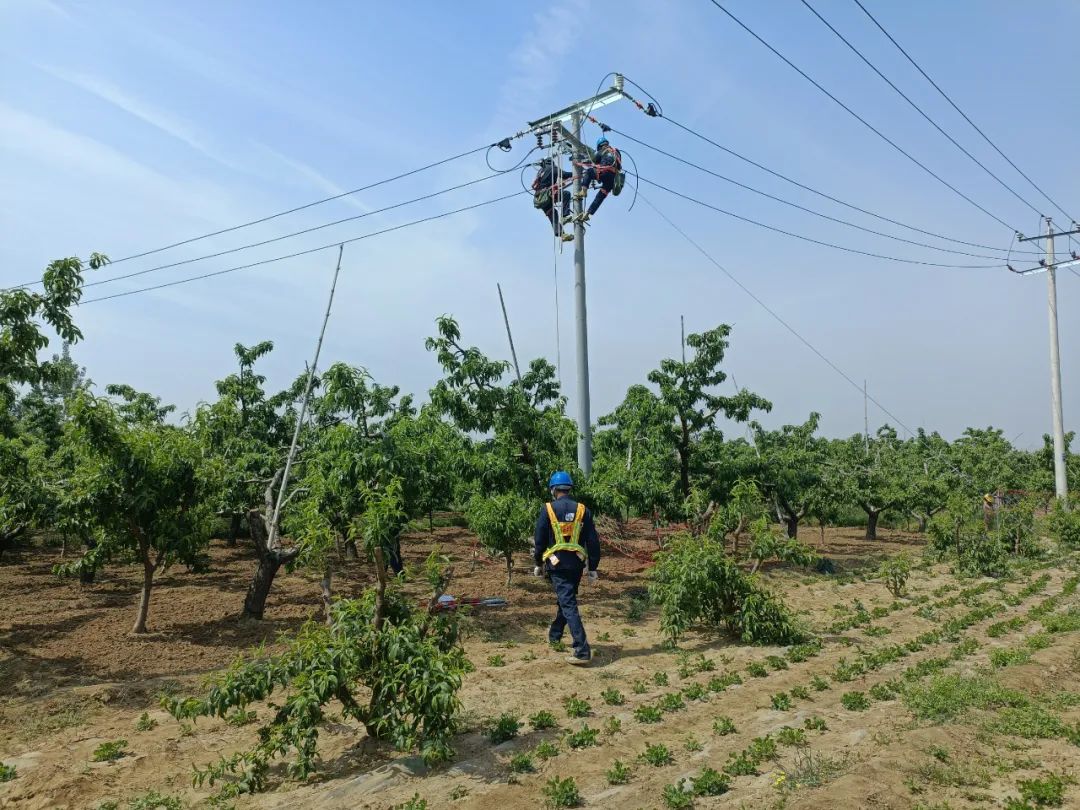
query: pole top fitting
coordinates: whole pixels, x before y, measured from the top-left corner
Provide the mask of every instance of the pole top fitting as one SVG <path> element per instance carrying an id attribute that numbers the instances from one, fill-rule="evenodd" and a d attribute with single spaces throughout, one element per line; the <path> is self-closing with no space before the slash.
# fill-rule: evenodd
<path id="1" fill-rule="evenodd" d="M 622 74 L 616 73 L 614 77 L 614 88 L 620 92 L 624 91 L 624 78 Z"/>

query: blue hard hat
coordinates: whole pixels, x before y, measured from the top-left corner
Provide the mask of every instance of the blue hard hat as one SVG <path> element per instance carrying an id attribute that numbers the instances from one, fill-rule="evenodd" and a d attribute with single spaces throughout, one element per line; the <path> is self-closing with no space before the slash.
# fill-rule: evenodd
<path id="1" fill-rule="evenodd" d="M 598 150 L 602 148 L 603 146 L 608 144 L 609 142 L 606 136 L 602 135 L 596 142 L 596 149 Z"/>
<path id="2" fill-rule="evenodd" d="M 571 477 L 566 471 L 556 471 L 551 476 L 548 483 L 549 489 L 560 488 L 571 488 L 573 484 Z"/>

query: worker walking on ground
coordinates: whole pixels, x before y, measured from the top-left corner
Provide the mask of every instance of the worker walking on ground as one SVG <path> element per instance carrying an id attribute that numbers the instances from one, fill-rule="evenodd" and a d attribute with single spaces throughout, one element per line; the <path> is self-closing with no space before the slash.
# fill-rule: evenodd
<path id="1" fill-rule="evenodd" d="M 548 485 L 552 500 L 543 507 L 537 521 L 534 536 L 534 576 L 541 576 L 546 571 L 556 595 L 558 606 L 556 616 L 549 629 L 548 640 L 553 644 L 561 641 L 565 629 L 568 625 L 573 641 L 573 653 L 567 661 L 572 664 L 585 666 L 591 659 L 591 651 L 578 610 L 577 595 L 582 577 L 586 572 L 590 581 L 595 582 L 598 578 L 597 568 L 600 560 L 600 543 L 592 516 L 586 507 L 571 498 L 572 480 L 567 472 L 559 471 L 552 474 Z"/>
<path id="2" fill-rule="evenodd" d="M 566 241 L 573 241 L 573 234 L 563 233 L 562 222 L 569 220 L 571 195 L 566 186 L 572 179 L 571 174 L 549 158 L 543 158 L 540 162 L 538 173 L 532 184 L 534 195 L 534 206 L 545 214 L 551 222 L 556 237 Z M 561 211 L 556 211 L 556 201 L 561 201 Z"/>
<path id="3" fill-rule="evenodd" d="M 580 190 L 577 194 L 577 198 L 585 200 L 591 182 L 597 182 L 600 187 L 587 211 L 570 218 L 575 221 L 588 222 L 609 194 L 621 192 L 621 186 L 616 188 L 621 176 L 621 156 L 618 150 L 611 146 L 606 137 L 602 135 L 596 143 L 596 152 L 593 162 L 585 167 L 581 180 Z"/>

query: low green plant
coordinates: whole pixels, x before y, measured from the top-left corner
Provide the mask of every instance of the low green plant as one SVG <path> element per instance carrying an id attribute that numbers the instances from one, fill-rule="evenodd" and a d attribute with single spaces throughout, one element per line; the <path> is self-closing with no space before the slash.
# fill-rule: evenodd
<path id="1" fill-rule="evenodd" d="M 784 692 L 771 695 L 771 704 L 773 709 L 783 711 L 791 710 L 793 704 L 790 696 Z"/>
<path id="2" fill-rule="evenodd" d="M 549 740 L 542 740 L 537 746 L 534 751 L 535 756 L 540 760 L 545 761 L 558 755 L 560 752 L 558 745 Z"/>
<path id="3" fill-rule="evenodd" d="M 606 775 L 607 782 L 611 785 L 620 785 L 628 783 L 632 773 L 631 768 L 620 760 L 616 759 L 613 763 L 611 768 L 607 770 Z"/>
<path id="4" fill-rule="evenodd" d="M 803 729 L 799 729 L 787 726 L 783 726 L 777 733 L 777 740 L 783 745 L 791 747 L 802 747 L 808 744 L 805 731 Z"/>
<path id="5" fill-rule="evenodd" d="M 616 717 L 610 717 L 605 721 L 604 730 L 610 737 L 622 731 L 622 722 L 620 718 Z"/>
<path id="6" fill-rule="evenodd" d="M 727 792 L 730 788 L 730 779 L 725 775 L 709 767 L 704 767 L 699 776 L 691 778 L 692 792 L 697 796 L 718 796 Z"/>
<path id="7" fill-rule="evenodd" d="M 875 684 L 869 688 L 869 695 L 874 699 L 880 701 L 888 701 L 895 698 L 896 694 L 889 682 Z"/>
<path id="8" fill-rule="evenodd" d="M 1049 774 L 1044 778 L 1040 779 L 1022 780 L 1017 785 L 1024 800 L 1033 804 L 1038 807 L 1058 807 L 1064 804 L 1066 781 L 1056 774 Z"/>
<path id="9" fill-rule="evenodd" d="M 891 634 L 892 631 L 887 627 L 880 625 L 867 627 L 864 631 L 867 636 L 874 637 L 882 637 Z"/>
<path id="10" fill-rule="evenodd" d="M 905 553 L 901 553 L 883 560 L 878 569 L 878 576 L 882 578 L 889 592 L 897 599 L 906 593 L 906 587 L 912 568 L 911 558 Z"/>
<path id="11" fill-rule="evenodd" d="M 0 783 L 10 781 L 16 778 L 17 774 L 17 768 L 13 765 L 8 765 L 0 762 Z"/>
<path id="12" fill-rule="evenodd" d="M 707 685 L 708 691 L 720 693 L 726 690 L 729 686 L 742 684 L 742 678 L 738 673 L 732 672 L 714 676 L 710 679 Z"/>
<path id="13" fill-rule="evenodd" d="M 512 756 L 509 763 L 510 770 L 514 773 L 531 773 L 535 772 L 536 768 L 532 755 L 526 752 L 521 752 Z"/>
<path id="14" fill-rule="evenodd" d="M 1024 643 L 1030 650 L 1035 651 L 1049 648 L 1052 643 L 1052 639 L 1049 633 L 1043 632 L 1038 632 L 1025 639 Z"/>
<path id="15" fill-rule="evenodd" d="M 787 652 L 787 659 L 793 663 L 797 663 L 805 661 L 812 657 L 818 655 L 822 648 L 822 643 L 818 638 L 811 641 L 795 645 Z"/>
<path id="16" fill-rule="evenodd" d="M 839 683 L 846 683 L 865 673 L 865 665 L 859 661 L 849 663 L 845 658 L 841 658 L 837 664 L 832 675 L 833 680 Z"/>
<path id="17" fill-rule="evenodd" d="M 818 716 L 812 716 L 804 719 L 804 729 L 809 730 L 824 731 L 828 728 L 825 719 Z"/>
<path id="18" fill-rule="evenodd" d="M 746 667 L 746 671 L 753 677 L 762 678 L 768 676 L 769 673 L 767 667 L 762 662 L 750 662 Z"/>
<path id="19" fill-rule="evenodd" d="M 590 712 L 590 707 L 587 701 L 581 699 L 574 696 L 568 696 L 563 702 L 564 708 L 569 718 L 582 718 L 588 716 Z"/>
<path id="20" fill-rule="evenodd" d="M 150 791 L 142 796 L 129 800 L 127 806 L 128 810 L 183 810 L 184 804 L 181 798 L 160 793 L 156 791 Z"/>
<path id="21" fill-rule="evenodd" d="M 801 700 L 810 700 L 811 696 L 809 690 L 804 686 L 796 686 L 789 689 L 791 697 Z"/>
<path id="22" fill-rule="evenodd" d="M 612 687 L 611 687 L 604 690 L 601 694 L 601 696 L 605 704 L 613 706 L 622 706 L 625 702 L 625 697 L 620 691 Z"/>
<path id="23" fill-rule="evenodd" d="M 862 711 L 868 709 L 870 705 L 870 701 L 864 692 L 853 691 L 844 693 L 841 697 L 841 702 L 844 708 L 853 711 Z"/>
<path id="24" fill-rule="evenodd" d="M 826 691 L 829 687 L 828 683 L 824 678 L 819 675 L 813 675 L 810 681 L 810 687 L 815 691 Z"/>
<path id="25" fill-rule="evenodd" d="M 610 633 L 605 631 L 605 632 L 600 634 L 596 637 L 598 642 L 610 642 L 611 638 Z"/>
<path id="26" fill-rule="evenodd" d="M 724 736 L 737 733 L 737 729 L 731 717 L 725 716 L 720 716 L 713 722 L 713 730 L 717 735 Z"/>
<path id="27" fill-rule="evenodd" d="M 699 683 L 695 683 L 683 688 L 683 696 L 688 700 L 702 700 L 706 698 L 708 691 L 706 687 Z"/>
<path id="28" fill-rule="evenodd" d="M 636 637 L 637 633 L 634 628 L 626 627 L 621 630 L 622 635 L 627 638 L 631 638 Z"/>
<path id="29" fill-rule="evenodd" d="M 428 805 L 426 800 L 420 797 L 419 793 L 414 793 L 413 797 L 405 802 L 394 806 L 393 810 L 428 810 Z"/>
<path id="30" fill-rule="evenodd" d="M 775 759 L 778 754 L 776 742 L 771 736 L 767 735 L 766 736 L 754 738 L 746 749 L 749 755 L 759 764 L 764 761 Z"/>
<path id="31" fill-rule="evenodd" d="M 918 719 L 941 723 L 955 719 L 972 708 L 991 709 L 1026 706 L 1028 701 L 1022 694 L 1005 688 L 992 678 L 982 675 L 935 674 L 928 682 L 911 686 L 905 690 L 904 697 L 908 707 Z"/>
<path id="32" fill-rule="evenodd" d="M 529 723 L 534 730 L 539 731 L 556 728 L 558 724 L 554 715 L 550 711 L 542 710 L 529 717 Z"/>
<path id="33" fill-rule="evenodd" d="M 728 762 L 724 766 L 723 771 L 730 776 L 749 776 L 756 775 L 758 763 L 745 750 L 740 752 L 733 752 L 729 754 Z"/>
<path id="34" fill-rule="evenodd" d="M 687 752 L 698 752 L 703 750 L 703 745 L 697 738 L 690 734 L 684 741 L 684 747 Z"/>
<path id="35" fill-rule="evenodd" d="M 483 725 L 489 741 L 494 745 L 500 744 L 514 738 L 518 735 L 521 725 L 518 717 L 510 713 L 503 713 Z"/>
<path id="36" fill-rule="evenodd" d="M 657 723 L 661 721 L 663 717 L 663 712 L 655 706 L 646 705 L 635 708 L 633 714 L 635 719 L 639 722 L 648 724 Z"/>
<path id="37" fill-rule="evenodd" d="M 592 729 L 586 723 L 580 730 L 573 732 L 567 734 L 565 738 L 567 745 L 572 749 L 581 749 L 595 746 L 599 744 L 599 729 Z"/>
<path id="38" fill-rule="evenodd" d="M 669 685 L 669 678 L 667 673 L 659 671 L 654 674 L 652 680 L 655 685 L 665 687 Z"/>
<path id="39" fill-rule="evenodd" d="M 253 710 L 244 710 L 238 709 L 226 716 L 225 720 L 228 724 L 235 727 L 242 727 L 257 721 L 257 712 Z"/>
<path id="40" fill-rule="evenodd" d="M 545 785 L 542 790 L 545 800 L 545 806 L 549 808 L 573 808 L 582 805 L 582 798 L 573 776 L 562 779 L 553 776 Z"/>
<path id="41" fill-rule="evenodd" d="M 648 684 L 644 681 L 639 679 L 635 679 L 632 684 L 632 692 L 635 694 L 645 694 L 649 689 Z"/>
<path id="42" fill-rule="evenodd" d="M 449 795 L 450 800 L 455 801 L 465 798 L 469 795 L 469 789 L 463 785 L 456 785 L 451 791 Z"/>
<path id="43" fill-rule="evenodd" d="M 145 732 L 154 729 L 158 724 L 157 720 L 154 719 L 149 716 L 148 712 L 143 712 L 139 718 L 135 725 L 135 730 L 139 732 Z"/>
<path id="44" fill-rule="evenodd" d="M 102 743 L 93 751 L 92 760 L 95 762 L 104 762 L 117 760 L 128 754 L 126 750 L 128 743 L 126 740 L 121 739 Z"/>
<path id="45" fill-rule="evenodd" d="M 687 707 L 680 692 L 671 692 L 662 695 L 657 704 L 661 710 L 668 713 L 682 710 Z"/>
<path id="46" fill-rule="evenodd" d="M 1026 663 L 1031 660 L 1032 654 L 1029 649 L 1019 648 L 994 649 L 990 655 L 991 664 L 996 668 L 1002 668 L 1008 666 Z"/>
<path id="47" fill-rule="evenodd" d="M 661 796 L 665 806 L 671 810 L 686 810 L 693 807 L 693 800 L 692 795 L 684 790 L 681 782 L 678 784 L 668 784 L 663 788 Z"/>
<path id="48" fill-rule="evenodd" d="M 787 670 L 789 667 L 788 661 L 783 657 L 776 655 L 768 655 L 765 659 L 766 664 L 773 669 L 778 671 L 783 670 Z"/>
<path id="49" fill-rule="evenodd" d="M 646 749 L 641 755 L 641 759 L 645 762 L 655 767 L 659 767 L 671 764 L 675 761 L 672 752 L 664 745 L 660 743 L 646 744 Z"/>
<path id="50" fill-rule="evenodd" d="M 487 664 L 491 667 L 503 667 L 505 664 L 505 657 L 501 654 L 492 654 L 487 659 Z"/>

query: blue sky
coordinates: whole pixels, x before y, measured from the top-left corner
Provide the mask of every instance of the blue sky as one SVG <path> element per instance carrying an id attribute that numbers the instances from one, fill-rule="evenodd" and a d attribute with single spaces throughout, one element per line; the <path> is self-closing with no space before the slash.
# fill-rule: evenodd
<path id="1" fill-rule="evenodd" d="M 593 93 L 604 73 L 620 70 L 655 94 L 668 116 L 763 164 L 852 203 L 934 232 L 1007 250 L 1012 232 L 937 183 L 863 127 L 704 0 L 551 3 L 189 2 L 185 4 L 8 0 L 0 4 L 0 220 L 0 284 L 26 282 L 52 258 L 101 251 L 117 258 L 335 194 L 501 138 L 545 113 Z M 1046 277 L 1019 278 L 1002 269 L 945 269 L 907 265 L 835 251 L 754 227 L 643 186 L 644 195 L 792 326 L 904 422 L 956 435 L 967 425 L 997 425 L 1031 447 L 1049 427 Z M 573 251 L 556 258 L 547 224 L 523 197 L 349 245 L 323 357 L 365 366 L 381 381 L 423 394 L 439 373 L 422 344 L 440 313 L 458 317 L 466 340 L 497 356 L 508 356 L 495 285 L 503 284 L 520 357 L 556 357 L 555 292 L 559 293 L 562 375 L 573 398 Z M 733 323 L 728 372 L 776 404 L 766 424 L 800 421 L 817 409 L 830 436 L 862 430 L 863 397 L 670 228 L 648 204 L 626 195 L 606 202 L 588 232 L 588 284 L 594 417 L 609 410 L 664 357 L 678 355 L 680 314 L 692 331 Z M 187 409 L 213 395 L 213 381 L 233 370 L 232 344 L 272 339 L 278 347 L 264 367 L 274 384 L 293 379 L 312 351 L 337 251 L 326 251 L 217 278 L 83 306 L 77 314 L 87 338 L 74 352 L 98 384 L 125 381 Z M 1079 210 L 1080 164 L 1072 158 L 1080 116 L 1068 92 L 1080 6 L 1065 2 L 1012 2 L 872 2 L 867 7 L 1004 151 L 1070 213 Z M 914 156 L 1008 224 L 1033 234 L 1039 218 L 932 129 L 796 0 L 731 0 L 727 5 L 753 29 Z M 642 175 L 746 217 L 856 249 L 927 261 L 993 264 L 864 234 L 739 190 L 633 143 L 624 143 Z M 226 249 L 365 212 L 489 174 L 481 154 L 405 180 L 274 221 L 108 269 L 99 278 Z M 1029 201 L 1069 225 L 949 108 L 850 0 L 812 0 L 813 5 L 963 145 Z M 520 188 L 516 172 L 432 200 L 270 245 L 87 290 L 88 299 L 313 247 L 506 194 Z M 622 102 L 598 117 L 632 136 L 793 202 L 908 238 L 923 238 L 801 192 Z M 1080 420 L 1079 276 L 1059 274 L 1066 430 Z M 525 138 L 493 162 L 512 166 L 532 144 Z M 888 420 L 871 405 L 872 425 Z"/>

